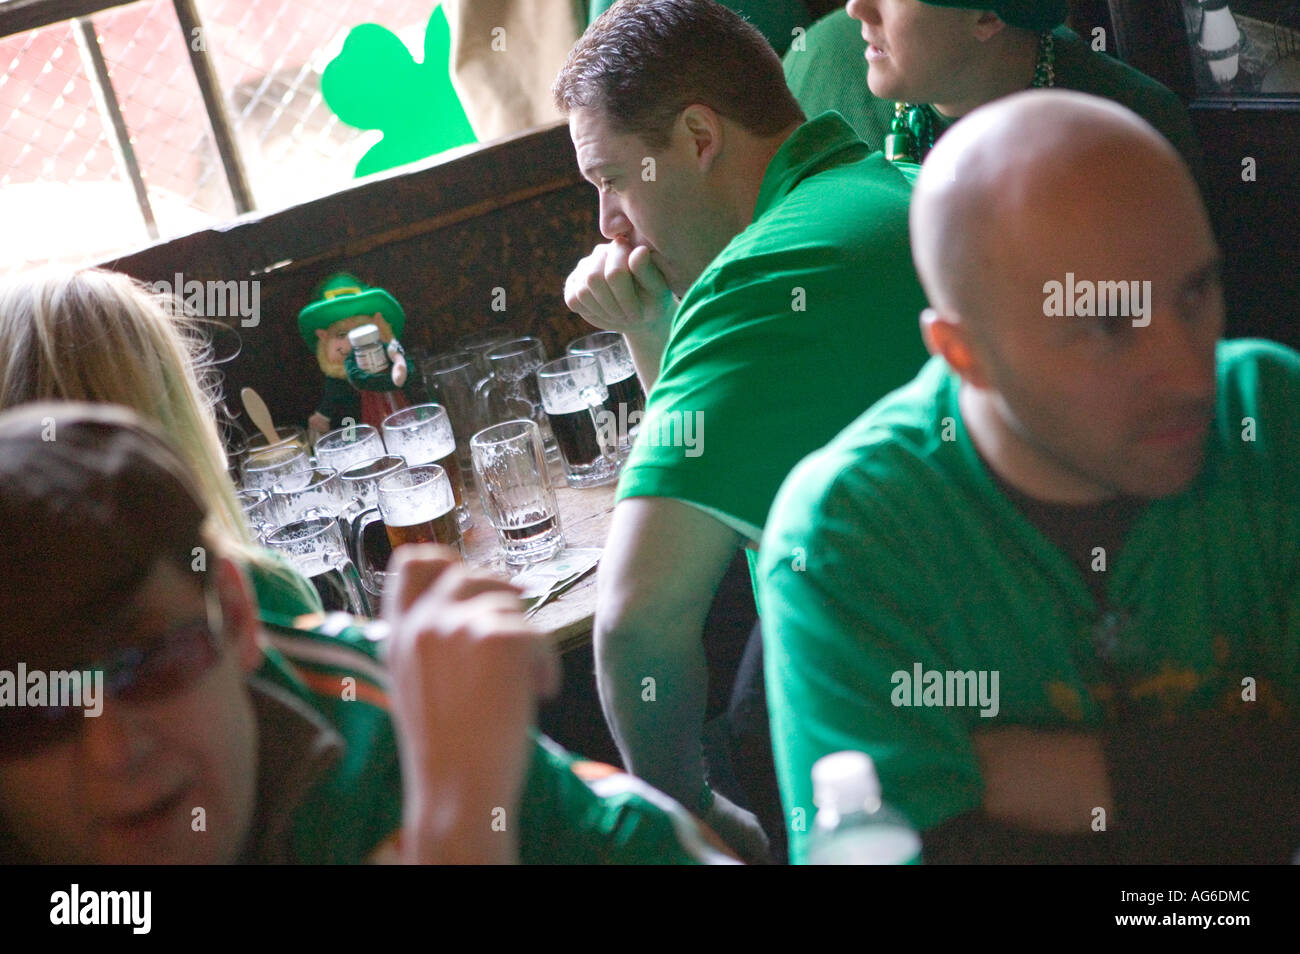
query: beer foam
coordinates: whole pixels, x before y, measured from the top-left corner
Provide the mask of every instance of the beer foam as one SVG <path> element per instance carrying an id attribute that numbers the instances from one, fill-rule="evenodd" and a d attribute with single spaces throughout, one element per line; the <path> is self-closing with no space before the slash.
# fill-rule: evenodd
<path id="1" fill-rule="evenodd" d="M 613 348 L 607 348 L 596 354 L 600 364 L 603 377 L 607 384 L 618 383 L 635 373 L 635 366 L 629 357 L 619 349 Z"/>
<path id="2" fill-rule="evenodd" d="M 385 523 L 395 527 L 411 526 L 438 519 L 454 507 L 454 498 L 449 487 L 441 482 L 423 485 L 418 491 L 405 493 L 399 496 L 385 494 L 380 497 L 380 509 Z"/>
<path id="3" fill-rule="evenodd" d="M 578 390 L 572 390 L 557 394 L 552 391 L 546 395 L 543 405 L 547 413 L 554 414 L 567 414 L 586 410 L 594 406 L 599 406 L 607 397 L 607 389 L 603 387 L 598 388 L 589 386 Z"/>
<path id="4" fill-rule="evenodd" d="M 445 430 L 440 429 L 436 432 L 427 429 L 418 433 L 397 431 L 387 436 L 389 453 L 404 457 L 410 465 L 433 462 L 442 459 L 455 450 L 455 440 L 450 428 Z"/>

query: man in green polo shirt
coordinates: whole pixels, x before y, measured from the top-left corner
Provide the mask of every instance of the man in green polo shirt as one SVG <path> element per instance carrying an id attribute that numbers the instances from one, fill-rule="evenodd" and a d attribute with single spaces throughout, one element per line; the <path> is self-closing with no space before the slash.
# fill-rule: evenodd
<path id="1" fill-rule="evenodd" d="M 515 588 L 462 564 L 445 548 L 399 548 L 384 616 L 392 631 L 355 628 L 339 613 L 308 629 L 302 621 L 262 619 L 244 575 L 202 529 L 207 511 L 193 492 L 194 478 L 159 433 L 122 407 L 66 403 L 25 405 L 0 415 L 0 758 L 0 860 L 48 863 L 348 863 L 389 860 L 421 862 L 666 863 L 725 860 L 684 809 L 635 779 L 582 763 L 530 729 L 538 698 L 558 687 L 558 671 L 544 639 L 525 622 Z"/>
<path id="2" fill-rule="evenodd" d="M 784 85 L 779 62 L 759 34 L 725 8 L 705 0 L 626 0 L 597 21 L 574 48 L 555 86 L 558 105 L 568 113 L 580 169 L 600 191 L 600 228 L 608 240 L 578 266 L 565 289 L 569 305 L 594 324 L 625 332 L 650 395 L 635 446 L 624 470 L 598 582 L 595 646 L 601 700 L 628 769 L 688 805 L 699 806 L 707 822 L 747 858 L 762 857 L 762 845 L 753 818 L 711 792 L 700 747 L 707 674 L 701 643 L 706 613 L 737 547 L 757 545 L 773 495 L 791 467 L 883 394 L 910 378 L 925 359 L 915 320 L 924 302 L 908 252 L 906 213 L 910 184 L 904 172 L 867 150 L 834 112 L 806 121 Z"/>
<path id="3" fill-rule="evenodd" d="M 919 162 L 934 139 L 966 112 L 995 98 L 1036 85 L 1072 89 L 1111 99 L 1138 113 L 1168 138 L 1200 177 L 1201 155 L 1185 105 L 1163 85 L 1096 48 L 1097 38 L 1085 40 L 1064 25 L 1067 11 L 1066 0 L 852 0 L 845 8 L 820 19 L 784 57 L 786 78 L 801 106 L 811 114 L 828 109 L 838 110 L 872 148 L 905 147 Z M 889 140 L 900 111 L 905 125 L 917 126 L 916 134 Z"/>
<path id="4" fill-rule="evenodd" d="M 1264 341 L 1219 342 L 1224 316 L 1219 254 L 1195 183 L 1176 153 L 1150 125 L 1113 103 L 1069 91 L 1022 93 L 976 111 L 935 146 L 917 182 L 911 217 L 915 261 L 933 306 L 922 319 L 933 358 L 913 382 L 884 399 L 791 473 L 775 502 L 761 549 L 759 580 L 773 738 L 796 862 L 806 860 L 813 817 L 810 772 L 816 759 L 838 750 L 863 750 L 875 760 L 885 799 L 911 817 L 929 861 L 1287 861 L 1300 845 L 1300 774 L 1295 767 L 1300 658 L 1300 354 Z"/>

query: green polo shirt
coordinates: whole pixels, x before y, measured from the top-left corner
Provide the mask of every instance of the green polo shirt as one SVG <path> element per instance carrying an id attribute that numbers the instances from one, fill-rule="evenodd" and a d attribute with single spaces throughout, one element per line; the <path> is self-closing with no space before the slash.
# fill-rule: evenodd
<path id="1" fill-rule="evenodd" d="M 977 730 L 1013 726 L 1099 730 L 1124 717 L 1161 724 L 1210 710 L 1225 716 L 1294 714 L 1300 695 L 1300 354 L 1268 341 L 1235 341 L 1219 345 L 1217 411 L 1202 472 L 1184 492 L 1149 503 L 1105 565 L 1105 606 L 1096 601 L 1078 568 L 998 490 L 966 433 L 958 403 L 959 381 L 939 358 L 931 361 L 913 383 L 886 398 L 790 475 L 774 506 L 758 561 L 767 689 L 779 783 L 790 824 L 792 860 L 804 861 L 813 813 L 810 772 L 819 756 L 845 749 L 865 751 L 876 761 L 885 797 L 924 831 L 982 804 L 982 780 L 970 737 Z M 995 707 L 952 694 L 928 696 L 934 673 L 974 673 L 990 693 L 998 677 Z M 1110 660 L 1099 659 L 1093 644 L 1103 627 L 1117 638 Z M 1243 700 L 1243 678 L 1255 679 L 1256 702 Z"/>
<path id="2" fill-rule="evenodd" d="M 907 211 L 910 189 L 908 176 L 878 154 L 871 155 L 839 115 L 827 112 L 798 128 L 773 156 L 762 181 L 752 223 L 729 243 L 685 294 L 673 322 L 658 381 L 651 390 L 637 440 L 619 482 L 617 499 L 645 496 L 678 499 L 704 509 L 749 539 L 758 540 L 774 494 L 790 469 L 888 391 L 908 381 L 926 359 L 917 319 L 926 302 L 910 257 Z"/>
<path id="3" fill-rule="evenodd" d="M 791 48 L 783 57 L 787 82 L 807 115 L 830 109 L 839 111 L 871 149 L 881 149 L 894 117 L 894 102 L 875 98 L 868 85 L 862 24 L 840 9 L 819 20 L 808 31 L 803 43 Z M 1177 148 L 1199 179 L 1204 167 L 1201 152 L 1185 105 L 1166 87 L 1135 69 L 1093 48 L 1066 26 L 1055 28 L 1055 86 L 1097 95 L 1120 103 L 1144 118 Z M 952 122 L 931 109 L 937 136 Z"/>

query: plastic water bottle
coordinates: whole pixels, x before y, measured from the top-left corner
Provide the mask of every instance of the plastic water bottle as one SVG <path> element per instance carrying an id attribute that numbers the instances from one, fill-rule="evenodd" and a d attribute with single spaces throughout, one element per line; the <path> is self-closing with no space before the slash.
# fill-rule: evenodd
<path id="1" fill-rule="evenodd" d="M 882 802 L 880 783 L 871 758 L 862 752 L 844 751 L 824 756 L 812 768 L 813 796 L 817 811 L 810 837 L 809 864 L 911 864 L 920 862 L 921 844 L 920 837 L 903 815 Z"/>

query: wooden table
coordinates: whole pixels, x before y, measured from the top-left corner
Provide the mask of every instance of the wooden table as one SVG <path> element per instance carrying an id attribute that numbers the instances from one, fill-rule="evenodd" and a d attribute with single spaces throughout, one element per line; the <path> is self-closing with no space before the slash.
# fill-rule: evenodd
<path id="1" fill-rule="evenodd" d="M 565 545 L 571 548 L 603 548 L 613 513 L 616 482 L 594 488 L 576 489 L 568 487 L 558 462 L 551 463 L 551 478 L 555 491 Z M 596 599 L 596 573 L 592 572 L 569 590 L 538 610 L 530 620 L 553 637 L 562 653 L 590 642 Z M 474 525 L 462 534 L 468 563 L 488 568 L 508 578 L 525 568 L 506 565 L 497 534 L 483 512 L 477 491 L 470 488 L 466 496 Z"/>

